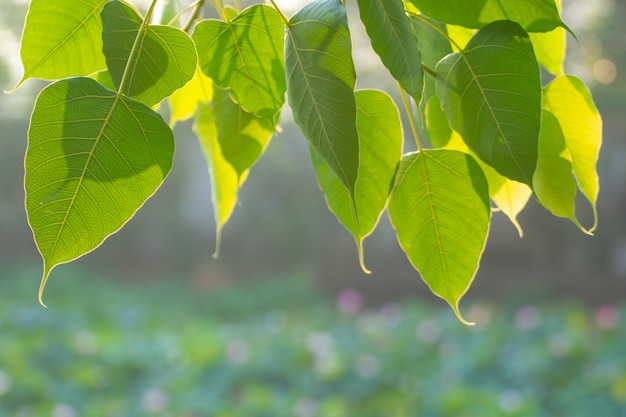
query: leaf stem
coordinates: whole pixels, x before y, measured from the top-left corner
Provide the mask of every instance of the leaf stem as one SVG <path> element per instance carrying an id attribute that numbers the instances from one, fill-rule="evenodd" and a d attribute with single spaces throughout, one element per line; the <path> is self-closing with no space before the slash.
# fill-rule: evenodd
<path id="1" fill-rule="evenodd" d="M 124 94 L 128 87 L 132 79 L 132 73 L 133 73 L 138 60 L 138 55 L 141 49 L 140 47 L 145 39 L 152 15 L 157 2 L 157 0 L 152 0 L 151 4 L 138 31 L 132 47 L 120 82 L 120 86 L 118 92 L 118 97 Z"/>
<path id="2" fill-rule="evenodd" d="M 189 33 L 194 23 L 198 18 L 201 10 L 204 5 L 206 0 L 199 0 L 192 4 L 194 5 L 189 7 L 193 7 L 193 11 L 191 16 L 190 17 L 188 22 L 183 29 L 185 32 Z"/>
<path id="3" fill-rule="evenodd" d="M 464 51 L 457 42 L 449 36 L 447 32 L 445 31 L 434 22 L 432 20 L 421 14 L 410 11 L 405 11 L 411 16 L 415 17 L 427 23 L 432 27 L 444 37 L 460 51 Z"/>
<path id="4" fill-rule="evenodd" d="M 277 5 L 274 0 L 270 0 L 270 1 L 272 5 L 278 13 L 280 17 L 283 21 L 286 26 L 288 27 L 289 25 L 289 21 L 286 17 L 281 11 Z"/>
<path id="5" fill-rule="evenodd" d="M 411 128 L 416 144 L 419 152 L 422 152 L 423 150 L 419 137 L 415 123 L 413 119 L 412 113 L 409 102 L 406 96 L 406 94 L 398 82 L 398 87 L 399 87 L 402 99 L 405 109 Z"/>
<path id="6" fill-rule="evenodd" d="M 214 6 L 219 16 L 222 20 L 226 20 L 226 15 L 223 9 L 223 7 L 221 7 L 217 0 L 212 0 Z"/>
<path id="7" fill-rule="evenodd" d="M 423 64 L 422 63 L 423 70 L 434 78 L 437 78 L 437 74 L 436 71 L 435 71 Z"/>

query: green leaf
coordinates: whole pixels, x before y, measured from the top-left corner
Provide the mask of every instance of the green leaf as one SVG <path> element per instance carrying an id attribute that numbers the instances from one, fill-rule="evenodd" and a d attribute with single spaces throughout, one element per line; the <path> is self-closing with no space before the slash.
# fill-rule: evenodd
<path id="1" fill-rule="evenodd" d="M 25 172 L 26 210 L 36 243 L 44 261 L 44 270 L 40 292 L 40 300 L 45 283 L 52 269 L 57 265 L 71 261 L 95 249 L 109 236 L 121 228 L 159 187 L 170 170 L 174 152 L 174 144 L 172 132 L 160 116 L 144 104 L 114 93 L 90 78 L 72 78 L 54 83 L 43 90 L 38 97 L 31 119 L 28 147 L 25 159 Z"/>
<path id="2" fill-rule="evenodd" d="M 186 84 L 194 75 L 197 65 L 197 57 L 194 44 L 190 37 L 182 30 L 172 27 L 152 25 L 142 26 L 143 19 L 133 7 L 122 1 L 114 0 L 107 3 L 101 12 L 103 28 L 103 49 L 110 74 L 116 88 L 121 89 L 123 94 L 152 106 L 158 103 Z M 123 80 L 125 85 L 121 85 Z"/>
<path id="3" fill-rule="evenodd" d="M 563 66 L 566 53 L 566 31 L 560 27 L 550 32 L 544 33 L 529 33 L 538 62 L 549 72 L 555 75 L 562 75 L 564 71 Z"/>
<path id="4" fill-rule="evenodd" d="M 566 147 L 570 154 L 573 172 L 580 190 L 592 206 L 594 214 L 594 224 L 587 232 L 592 233 L 597 226 L 597 200 L 599 189 L 599 181 L 596 167 L 602 140 L 602 119 L 593 101 L 591 94 L 583 82 L 574 76 L 561 76 L 556 78 L 545 87 L 543 92 L 544 107 L 552 113 L 557 119 L 564 135 Z"/>
<path id="5" fill-rule="evenodd" d="M 529 32 L 548 32 L 557 27 L 568 28 L 562 21 L 554 0 L 475 0 L 471 1 L 463 0 L 447 0 L 444 5 L 438 0 L 411 0 L 420 11 L 437 20 L 445 23 L 472 28 L 481 28 L 493 22 L 501 20 L 509 20 L 517 23 Z"/>
<path id="6" fill-rule="evenodd" d="M 389 203 L 388 211 L 392 224 L 396 231 L 400 245 L 431 290 L 450 304 L 461 321 L 467 323 L 461 316 L 458 306 L 460 300 L 471 284 L 486 242 L 490 218 L 489 196 L 487 182 L 480 167 L 473 158 L 466 154 L 452 150 L 426 150 L 405 156 L 400 165 Z"/>
<path id="7" fill-rule="evenodd" d="M 417 40 L 411 28 L 411 22 L 405 12 L 402 0 L 358 0 L 361 20 L 364 24 L 374 50 L 380 57 L 385 66 L 404 89 L 413 97 L 416 102 L 420 101 L 422 92 L 424 75 Z"/>
<path id="8" fill-rule="evenodd" d="M 478 32 L 463 51 L 449 55 L 437 65 L 437 88 L 443 108 L 452 127 L 459 132 L 470 148 L 486 163 L 508 178 L 530 185 L 536 164 L 541 111 L 541 88 L 539 70 L 528 35 L 516 23 L 501 21 L 489 25 Z"/>
<path id="9" fill-rule="evenodd" d="M 101 52 L 102 48 L 100 11 L 107 0 L 86 0 L 78 2 L 71 0 L 32 0 L 27 15 L 23 34 L 20 54 L 24 68 L 24 76 L 18 85 L 30 78 L 36 77 L 48 80 L 54 80 L 72 76 L 88 75 L 106 67 L 104 57 Z"/>
<path id="10" fill-rule="evenodd" d="M 256 161 L 267 146 L 275 128 L 268 119 L 257 117 L 250 113 L 245 112 L 241 107 L 232 101 L 227 91 L 222 89 L 215 88 L 212 106 L 200 103 L 196 112 L 193 128 L 198 137 L 207 161 L 211 180 L 212 199 L 216 224 L 216 249 L 213 257 L 218 256 L 220 250 L 222 229 L 229 220 L 236 205 L 238 192 L 246 177 L 249 169 Z"/>
<path id="11" fill-rule="evenodd" d="M 256 5 L 248 8 L 232 19 L 226 22 L 218 20 L 205 20 L 197 24 L 193 36 L 199 52 L 199 62 L 204 73 L 213 79 L 214 83 L 221 88 L 230 88 L 233 99 L 247 111 L 272 120 L 284 103 L 285 83 L 283 50 L 284 46 L 284 24 L 276 10 L 266 5 Z"/>
<path id="12" fill-rule="evenodd" d="M 533 180 L 533 187 L 539 202 L 556 216 L 568 218 L 582 230 L 586 230 L 580 224 L 575 215 L 575 200 L 577 191 L 572 172 L 571 158 L 565 142 L 564 136 L 558 121 L 549 111 L 544 110 L 542 116 L 542 126 L 539 144 L 539 156 L 538 163 Z"/>
<path id="13" fill-rule="evenodd" d="M 338 219 L 354 236 L 359 253 L 360 262 L 363 270 L 369 274 L 363 259 L 363 241 L 375 228 L 386 205 L 402 150 L 402 128 L 397 108 L 392 100 L 386 93 L 376 90 L 356 91 L 357 109 L 357 126 L 361 151 L 358 178 L 355 189 L 356 213 L 348 190 L 326 163 L 324 163 L 311 147 L 311 157 L 316 170 L 319 185 L 325 195 L 328 206 Z"/>
<path id="14" fill-rule="evenodd" d="M 351 43 L 345 9 L 339 0 L 318 0 L 307 5 L 292 17 L 288 25 L 285 58 L 289 102 L 296 122 L 315 151 L 330 167 L 348 189 L 353 198 L 358 173 L 359 155 L 359 147 L 356 123 L 356 104 L 354 94 L 356 75 L 351 54 Z"/>

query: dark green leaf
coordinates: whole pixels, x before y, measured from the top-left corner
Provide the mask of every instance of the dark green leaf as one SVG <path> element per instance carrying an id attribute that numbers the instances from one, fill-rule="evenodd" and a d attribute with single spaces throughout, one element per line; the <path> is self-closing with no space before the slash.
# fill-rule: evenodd
<path id="1" fill-rule="evenodd" d="M 405 12 L 402 0 L 358 0 L 360 15 L 371 41 L 373 48 L 392 75 L 409 94 L 413 97 L 416 102 L 420 102 L 423 86 L 423 73 L 421 59 L 417 40 L 412 30 L 410 21 Z"/>
<path id="2" fill-rule="evenodd" d="M 302 8 L 289 22 L 286 45 L 285 61 L 289 99 L 289 103 L 293 111 L 294 118 L 315 151 L 330 167 L 353 196 L 358 173 L 359 157 L 359 147 L 356 123 L 356 104 L 354 96 L 356 77 L 351 51 L 351 43 L 345 10 L 340 0 L 317 0 Z"/>
<path id="3" fill-rule="evenodd" d="M 493 167 L 504 176 L 530 185 L 537 161 L 537 152 L 541 110 L 541 88 L 539 70 L 528 35 L 516 23 L 501 21 L 489 25 L 478 32 L 463 51 L 449 55 L 437 65 L 437 87 L 443 108 L 452 127 L 459 132 L 468 145 L 484 162 Z"/>

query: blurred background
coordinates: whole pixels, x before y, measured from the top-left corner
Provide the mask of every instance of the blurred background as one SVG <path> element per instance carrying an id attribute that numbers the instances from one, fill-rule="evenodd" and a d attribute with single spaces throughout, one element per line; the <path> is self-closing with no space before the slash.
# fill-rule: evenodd
<path id="1" fill-rule="evenodd" d="M 494 213 L 488 244 L 477 276 L 460 309 L 479 324 L 471 330 L 463 327 L 441 301 L 432 296 L 401 252 L 386 216 L 365 245 L 365 258 L 372 275 L 361 273 L 353 240 L 327 209 L 308 156 L 306 143 L 285 106 L 281 133 L 276 135 L 240 192 L 239 205 L 224 230 L 220 259 L 212 259 L 215 241 L 208 172 L 189 122 L 176 126 L 177 150 L 173 170 L 160 190 L 119 233 L 109 238 L 100 248 L 71 264 L 54 270 L 46 289 L 47 311 L 35 302 L 42 266 L 23 211 L 23 161 L 29 117 L 36 93 L 46 84 L 32 79 L 11 95 L 0 96 L 0 416 L 271 416 L 409 416 L 560 415 L 585 416 L 602 409 L 607 416 L 622 415 L 626 405 L 626 368 L 620 355 L 626 351 L 623 301 L 626 294 L 626 140 L 626 3 L 619 0 L 564 0 L 564 19 L 581 41 L 569 37 L 566 71 L 586 81 L 604 118 L 604 142 L 598 166 L 601 184 L 598 208 L 601 223 L 594 237 L 586 236 L 568 221 L 554 217 L 532 200 L 520 217 L 524 238 L 502 214 Z M 19 40 L 29 1 L 0 0 L 0 87 L 8 91 L 20 80 Z M 353 3 L 348 1 L 360 88 L 377 87 L 395 94 L 395 87 L 370 49 Z M 285 0 L 279 3 L 290 16 L 302 2 Z M 582 217 L 589 220 L 587 208 L 581 200 Z"/>

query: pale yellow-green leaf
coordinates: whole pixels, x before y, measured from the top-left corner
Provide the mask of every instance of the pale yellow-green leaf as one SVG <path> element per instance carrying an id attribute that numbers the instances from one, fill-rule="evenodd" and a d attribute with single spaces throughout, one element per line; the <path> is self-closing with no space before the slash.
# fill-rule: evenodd
<path id="1" fill-rule="evenodd" d="M 169 98 L 169 102 L 171 111 L 169 123 L 171 127 L 175 126 L 177 122 L 187 120 L 193 116 L 197 108 L 200 103 L 207 104 L 210 102 L 213 92 L 212 80 L 204 74 L 198 66 L 194 77 L 186 85 L 172 94 Z"/>
<path id="2" fill-rule="evenodd" d="M 552 113 L 558 120 L 565 138 L 565 142 L 571 157 L 573 172 L 580 190 L 590 203 L 594 213 L 594 223 L 588 232 L 593 232 L 597 226 L 598 217 L 596 204 L 599 191 L 599 180 L 596 167 L 602 140 L 602 120 L 588 89 L 580 79 L 570 75 L 557 77 L 543 89 L 544 107 Z"/>

